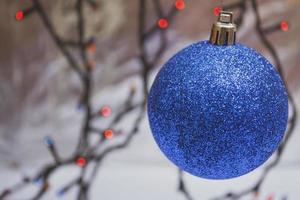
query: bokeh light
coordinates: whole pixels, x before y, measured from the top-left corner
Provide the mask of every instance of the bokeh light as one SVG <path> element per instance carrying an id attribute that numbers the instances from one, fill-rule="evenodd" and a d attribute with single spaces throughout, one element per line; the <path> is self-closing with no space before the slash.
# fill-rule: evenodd
<path id="1" fill-rule="evenodd" d="M 214 7 L 213 10 L 214 15 L 217 16 L 218 16 L 222 9 L 219 7 Z"/>
<path id="2" fill-rule="evenodd" d="M 87 162 L 86 158 L 82 157 L 80 157 L 76 160 L 76 164 L 80 167 L 85 167 L 87 163 Z"/>
<path id="3" fill-rule="evenodd" d="M 281 29 L 281 30 L 286 31 L 290 30 L 289 29 L 289 25 L 287 21 L 282 21 L 280 25 Z"/>
<path id="4" fill-rule="evenodd" d="M 96 52 L 97 46 L 95 43 L 92 43 L 88 45 L 87 48 L 88 52 L 92 53 Z"/>
<path id="5" fill-rule="evenodd" d="M 185 4 L 184 0 L 176 0 L 175 5 L 176 9 L 181 10 L 183 10 L 185 8 Z"/>
<path id="6" fill-rule="evenodd" d="M 158 26 L 162 29 L 164 29 L 168 27 L 168 20 L 164 18 L 162 18 L 158 20 Z"/>
<path id="7" fill-rule="evenodd" d="M 111 114 L 111 108 L 108 106 L 103 106 L 100 111 L 102 116 L 105 117 L 109 117 Z"/>
<path id="8" fill-rule="evenodd" d="M 108 139 L 112 139 L 114 137 L 114 133 L 113 130 L 109 129 L 108 129 L 103 132 L 105 133 L 103 133 L 105 138 Z"/>
<path id="9" fill-rule="evenodd" d="M 22 11 L 17 11 L 15 15 L 15 19 L 18 21 L 20 21 L 24 19 L 24 12 Z"/>

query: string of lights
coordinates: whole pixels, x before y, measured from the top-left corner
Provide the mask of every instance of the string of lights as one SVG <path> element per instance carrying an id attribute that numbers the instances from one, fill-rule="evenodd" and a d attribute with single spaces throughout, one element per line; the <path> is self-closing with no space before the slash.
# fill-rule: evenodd
<path id="1" fill-rule="evenodd" d="M 79 176 L 72 181 L 66 184 L 57 191 L 57 196 L 64 196 L 72 187 L 78 186 L 77 200 L 85 200 L 89 199 L 88 192 L 104 159 L 113 152 L 120 150 L 128 146 L 133 138 L 138 133 L 139 125 L 145 114 L 146 101 L 148 90 L 148 77 L 151 70 L 155 67 L 166 50 L 168 44 L 166 28 L 169 27 L 177 11 L 183 9 L 185 5 L 183 0 L 177 0 L 165 15 L 159 0 L 153 1 L 158 20 L 152 24 L 151 28 L 146 30 L 146 11 L 150 1 L 142 0 L 139 1 L 139 10 L 138 41 L 140 52 L 137 58 L 140 62 L 142 71 L 140 76 L 143 83 L 143 101 L 139 103 L 133 103 L 133 98 L 136 93 L 135 87 L 130 87 L 128 96 L 123 104 L 123 108 L 119 111 L 114 111 L 114 116 L 109 126 L 105 129 L 100 129 L 93 126 L 94 119 L 102 119 L 106 118 L 110 119 L 112 112 L 112 108 L 108 105 L 104 105 L 94 111 L 90 101 L 92 93 L 93 83 L 92 72 L 96 65 L 95 60 L 91 60 L 89 55 L 94 54 L 97 48 L 96 43 L 96 39 L 93 37 L 86 40 L 84 11 L 83 8 L 84 3 L 88 3 L 92 8 L 97 9 L 98 5 L 96 1 L 88 0 L 76 0 L 75 10 L 77 17 L 77 23 L 78 41 L 73 41 L 63 40 L 56 32 L 49 17 L 40 0 L 31 0 L 32 4 L 30 8 L 18 11 L 15 16 L 16 21 L 20 22 L 26 19 L 33 13 L 37 13 L 44 26 L 60 51 L 66 59 L 72 69 L 76 72 L 80 79 L 83 87 L 83 91 L 78 106 L 84 113 L 84 120 L 77 147 L 71 157 L 61 159 L 57 150 L 55 140 L 50 136 L 46 136 L 43 141 L 55 162 L 44 165 L 33 177 L 25 177 L 22 181 L 11 187 L 3 190 L 0 194 L 0 199 L 4 199 L 10 195 L 17 192 L 23 188 L 32 184 L 38 185 L 39 189 L 30 199 L 35 200 L 41 199 L 51 187 L 49 178 L 59 169 L 69 165 L 76 165 L 81 168 L 81 172 Z M 113 127 L 118 125 L 126 115 L 134 110 L 138 112 L 137 116 L 132 126 L 131 130 L 126 133 L 119 131 L 115 131 Z M 159 48 L 154 54 L 145 51 L 146 47 L 155 35 L 158 35 L 160 39 Z M 99 150 L 103 143 L 117 136 L 122 136 L 123 140 L 119 143 L 115 143 Z M 95 145 L 90 144 L 89 140 L 92 132 L 99 134 L 99 142 Z M 94 163 L 91 176 L 87 178 L 87 167 L 90 163 Z M 70 51 L 78 48 L 80 56 L 79 62 Z M 162 25 L 159 23 L 162 18 L 167 25 Z"/>

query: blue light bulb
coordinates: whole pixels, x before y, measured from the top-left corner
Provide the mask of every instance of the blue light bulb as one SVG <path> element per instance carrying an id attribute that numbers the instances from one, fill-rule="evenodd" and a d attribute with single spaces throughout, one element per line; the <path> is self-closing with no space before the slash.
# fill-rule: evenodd
<path id="1" fill-rule="evenodd" d="M 54 141 L 52 137 L 48 136 L 45 136 L 43 140 L 45 145 L 49 147 L 54 145 Z"/>
<path id="2" fill-rule="evenodd" d="M 64 196 L 65 192 L 65 191 L 64 187 L 63 189 L 57 191 L 57 193 L 56 193 L 58 197 L 60 197 Z"/>

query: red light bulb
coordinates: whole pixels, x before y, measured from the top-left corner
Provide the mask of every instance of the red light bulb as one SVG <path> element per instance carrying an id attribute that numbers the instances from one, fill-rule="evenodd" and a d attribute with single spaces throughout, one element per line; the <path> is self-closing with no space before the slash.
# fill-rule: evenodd
<path id="1" fill-rule="evenodd" d="M 109 117 L 111 113 L 111 108 L 108 106 L 104 106 L 100 109 L 102 110 L 100 111 L 102 116 L 105 117 Z"/>
<path id="2" fill-rule="evenodd" d="M 110 129 L 108 129 L 103 132 L 105 133 L 103 133 L 105 138 L 108 139 L 112 139 L 114 136 L 114 132 Z"/>
<path id="3" fill-rule="evenodd" d="M 219 7 L 214 7 L 213 10 L 214 15 L 217 16 L 218 16 L 222 9 Z"/>
<path id="4" fill-rule="evenodd" d="M 286 31 L 288 31 L 289 27 L 289 26 L 288 22 L 284 21 L 282 21 L 280 25 L 281 29 L 281 30 Z"/>
<path id="5" fill-rule="evenodd" d="M 92 53 L 96 52 L 97 47 L 95 43 L 92 43 L 88 45 L 87 50 Z"/>
<path id="6" fill-rule="evenodd" d="M 164 18 L 162 18 L 158 20 L 158 26 L 162 29 L 164 29 L 168 27 L 168 20 Z"/>
<path id="7" fill-rule="evenodd" d="M 24 12 L 22 11 L 18 11 L 15 15 L 15 19 L 18 21 L 20 21 L 24 19 Z"/>
<path id="8" fill-rule="evenodd" d="M 82 167 L 86 166 L 87 160 L 86 162 L 86 158 L 82 157 L 80 157 L 76 160 L 76 164 L 80 167 Z"/>
<path id="9" fill-rule="evenodd" d="M 176 0 L 175 5 L 176 9 L 181 10 L 183 10 L 185 8 L 185 4 L 184 0 Z"/>
<path id="10" fill-rule="evenodd" d="M 267 197 L 267 200 L 274 200 L 274 196 L 275 195 L 271 194 Z"/>

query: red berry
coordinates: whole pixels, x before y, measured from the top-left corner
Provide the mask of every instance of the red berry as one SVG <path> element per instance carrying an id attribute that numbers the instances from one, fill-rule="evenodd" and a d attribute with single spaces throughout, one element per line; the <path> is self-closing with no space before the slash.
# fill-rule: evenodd
<path id="1" fill-rule="evenodd" d="M 114 133 L 113 130 L 109 129 L 108 129 L 103 132 L 105 133 L 103 133 L 105 138 L 108 139 L 112 139 L 114 137 Z"/>
<path id="2" fill-rule="evenodd" d="M 109 117 L 111 113 L 111 108 L 108 106 L 103 106 L 101 109 L 101 115 L 104 117 Z"/>

